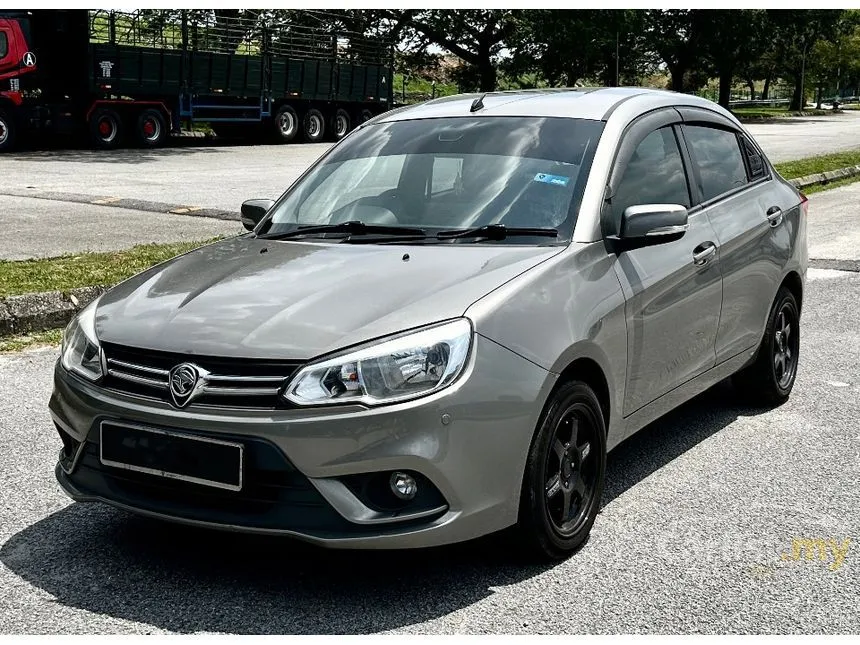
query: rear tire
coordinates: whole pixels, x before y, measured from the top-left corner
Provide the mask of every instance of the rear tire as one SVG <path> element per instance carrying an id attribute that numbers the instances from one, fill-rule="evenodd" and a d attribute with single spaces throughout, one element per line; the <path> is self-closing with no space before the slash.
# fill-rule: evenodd
<path id="1" fill-rule="evenodd" d="M 295 109 L 288 105 L 282 105 L 278 110 L 272 122 L 273 139 L 277 143 L 289 143 L 295 140 L 299 131 L 299 118 Z"/>
<path id="2" fill-rule="evenodd" d="M 161 147 L 166 141 L 168 134 L 167 125 L 163 116 L 159 111 L 152 109 L 146 109 L 141 112 L 136 121 L 136 134 L 138 143 L 142 146 L 148 148 L 152 148 Z"/>
<path id="3" fill-rule="evenodd" d="M 122 137 L 122 127 L 120 117 L 115 111 L 108 108 L 99 108 L 94 111 L 91 116 L 89 122 L 91 142 L 98 148 L 105 149 L 114 149 L 120 145 Z"/>
<path id="4" fill-rule="evenodd" d="M 598 512 L 604 485 L 606 462 L 606 427 L 600 403 L 592 389 L 580 380 L 561 384 L 551 396 L 541 416 L 528 456 L 520 501 L 518 533 L 529 553 L 541 560 L 560 560 L 569 556 L 586 542 Z"/>
<path id="5" fill-rule="evenodd" d="M 759 347 L 755 362 L 734 375 L 732 381 L 742 398 L 754 405 L 776 406 L 783 403 L 788 399 L 796 379 L 799 355 L 800 326 L 799 321 L 799 309 L 794 295 L 786 287 L 781 287 L 770 311 L 764 336 Z"/>
<path id="6" fill-rule="evenodd" d="M 12 115 L 4 110 L 0 110 L 0 152 L 6 152 L 14 148 L 17 132 L 17 126 Z"/>
<path id="7" fill-rule="evenodd" d="M 321 142 L 325 135 L 325 120 L 321 112 L 315 108 L 311 108 L 306 111 L 302 120 L 302 130 L 305 141 L 311 143 Z"/>
<path id="8" fill-rule="evenodd" d="M 373 118 L 373 113 L 368 109 L 362 109 L 356 113 L 355 122 L 356 126 L 360 125 Z"/>
<path id="9" fill-rule="evenodd" d="M 347 111 L 343 109 L 337 109 L 334 114 L 331 120 L 330 130 L 330 136 L 333 141 L 339 141 L 345 137 L 351 130 L 351 120 Z"/>

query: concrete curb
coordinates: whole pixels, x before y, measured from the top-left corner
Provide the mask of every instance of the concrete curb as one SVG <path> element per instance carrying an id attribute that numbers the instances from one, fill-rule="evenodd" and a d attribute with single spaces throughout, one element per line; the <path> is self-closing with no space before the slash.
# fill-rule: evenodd
<path id="1" fill-rule="evenodd" d="M 111 287 L 101 285 L 76 288 L 66 292 L 55 291 L 23 294 L 0 299 L 0 337 L 29 333 L 64 327 L 77 312 Z"/>
<path id="2" fill-rule="evenodd" d="M 831 171 L 809 175 L 802 177 L 789 180 L 793 185 L 799 189 L 812 185 L 825 184 L 829 182 L 860 175 L 860 165 L 841 168 Z"/>
<path id="3" fill-rule="evenodd" d="M 228 211 L 191 205 L 184 205 L 126 198 L 49 191 L 39 192 L 16 190 L 11 190 L 0 193 L 11 196 L 64 202 L 79 203 L 149 212 L 204 217 L 224 220 L 239 221 L 241 216 L 238 211 Z"/>

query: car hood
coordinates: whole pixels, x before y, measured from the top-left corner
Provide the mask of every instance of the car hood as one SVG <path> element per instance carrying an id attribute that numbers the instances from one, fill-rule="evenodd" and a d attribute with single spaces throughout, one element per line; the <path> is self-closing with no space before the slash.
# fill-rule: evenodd
<path id="1" fill-rule="evenodd" d="M 156 266 L 116 286 L 101 298 L 96 313 L 96 332 L 101 341 L 142 348 L 196 355 L 303 360 L 371 339 L 462 315 L 473 302 L 520 274 L 561 251 L 561 247 L 527 247 L 490 244 L 453 244 L 420 246 L 331 244 L 268 240 L 242 236 L 212 244 Z"/>

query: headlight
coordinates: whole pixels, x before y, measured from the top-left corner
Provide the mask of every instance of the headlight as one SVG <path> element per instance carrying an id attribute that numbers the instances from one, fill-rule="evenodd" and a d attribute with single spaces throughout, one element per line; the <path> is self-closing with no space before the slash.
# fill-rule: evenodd
<path id="1" fill-rule="evenodd" d="M 96 381 L 103 375 L 100 352 L 100 347 L 96 336 L 94 323 L 96 306 L 96 300 L 80 312 L 69 324 L 64 333 L 61 351 L 61 363 L 65 369 L 75 372 L 89 380 Z"/>
<path id="2" fill-rule="evenodd" d="M 284 396 L 290 402 L 301 405 L 316 405 L 351 402 L 373 405 L 397 402 L 429 394 L 452 384 L 461 373 L 468 358 L 472 337 L 471 323 L 466 319 L 459 319 L 448 323 L 423 329 L 303 367 L 288 384 Z"/>

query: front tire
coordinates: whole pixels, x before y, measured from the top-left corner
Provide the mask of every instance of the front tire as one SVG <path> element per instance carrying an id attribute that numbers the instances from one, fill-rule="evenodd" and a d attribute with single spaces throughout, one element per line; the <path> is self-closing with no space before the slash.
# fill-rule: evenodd
<path id="1" fill-rule="evenodd" d="M 94 111 L 90 118 L 90 133 L 93 144 L 97 147 L 103 149 L 114 149 L 120 145 L 122 138 L 122 129 L 120 117 L 115 111 L 107 108 L 101 108 Z"/>
<path id="2" fill-rule="evenodd" d="M 799 355 L 800 326 L 799 321 L 799 309 L 794 295 L 785 287 L 781 286 L 770 312 L 764 336 L 761 342 L 755 362 L 733 376 L 733 383 L 743 398 L 755 405 L 775 406 L 783 403 L 788 399 L 796 379 Z"/>
<path id="3" fill-rule="evenodd" d="M 0 110 L 0 152 L 5 152 L 14 148 L 16 136 L 16 124 L 12 115 L 3 110 Z"/>
<path id="4" fill-rule="evenodd" d="M 570 381 L 562 385 L 553 393 L 542 415 L 528 455 L 521 496 L 518 528 L 521 538 L 531 553 L 543 560 L 558 560 L 568 557 L 586 542 L 600 506 L 606 471 L 606 427 L 600 404 L 593 390 L 582 381 Z"/>

